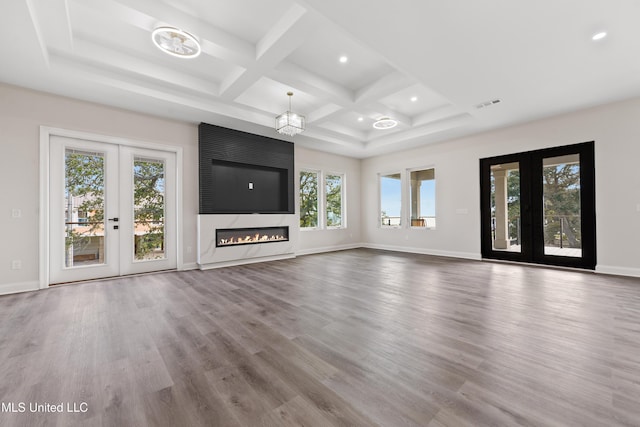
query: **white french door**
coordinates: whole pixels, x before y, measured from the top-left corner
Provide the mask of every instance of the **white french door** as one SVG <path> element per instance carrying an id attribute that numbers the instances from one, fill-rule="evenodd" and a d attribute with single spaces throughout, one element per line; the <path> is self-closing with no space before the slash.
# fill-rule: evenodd
<path id="1" fill-rule="evenodd" d="M 49 240 L 49 283 L 52 284 L 171 269 L 177 268 L 177 245 L 176 156 L 174 152 L 156 150 L 50 135 Z"/>

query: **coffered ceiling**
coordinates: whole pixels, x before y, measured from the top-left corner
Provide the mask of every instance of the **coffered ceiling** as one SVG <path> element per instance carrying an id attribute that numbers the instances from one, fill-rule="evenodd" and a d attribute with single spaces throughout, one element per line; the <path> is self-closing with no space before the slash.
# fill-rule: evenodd
<path id="1" fill-rule="evenodd" d="M 17 0 L 3 3 L 0 25 L 2 63 L 0 81 L 173 119 L 197 123 L 201 121 L 293 141 L 306 147 L 358 157 L 367 157 L 640 95 L 640 2 L 633 0 L 580 0 L 523 2 L 510 0 L 399 0 L 392 2 L 377 0 Z M 162 25 L 176 26 L 194 35 L 202 45 L 202 54 L 194 59 L 175 58 L 158 50 L 151 41 L 151 30 Z M 307 131 L 292 138 L 279 136 L 273 129 L 275 116 L 288 109 L 287 91 L 294 91 L 292 110 L 307 117 Z M 376 131 L 371 124 L 385 115 L 399 121 L 397 128 Z M 607 31 L 606 38 L 594 42 L 591 37 L 599 31 Z M 501 100 L 482 109 L 478 106 L 494 100 Z"/>

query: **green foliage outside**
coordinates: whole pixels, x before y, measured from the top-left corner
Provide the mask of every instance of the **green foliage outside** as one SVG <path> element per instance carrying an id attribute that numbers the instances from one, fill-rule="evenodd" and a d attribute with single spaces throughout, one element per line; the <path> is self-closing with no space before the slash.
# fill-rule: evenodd
<path id="1" fill-rule="evenodd" d="M 563 247 L 581 248 L 580 199 L 580 173 L 579 166 L 575 164 L 563 164 L 557 166 L 543 167 L 545 230 L 544 237 L 546 246 L 558 246 L 561 239 Z"/>
<path id="2" fill-rule="evenodd" d="M 165 206 L 164 197 L 164 163 L 151 161 L 134 161 L 134 222 L 142 226 L 146 233 L 141 236 L 136 236 L 135 247 L 135 259 L 147 259 L 154 250 L 164 248 L 164 210 Z"/>
<path id="3" fill-rule="evenodd" d="M 317 227 L 318 223 L 318 174 L 314 172 L 301 171 L 300 174 L 300 228 L 308 228 Z"/>
<path id="4" fill-rule="evenodd" d="M 342 226 L 342 176 L 338 175 L 326 175 L 326 201 L 327 223 L 327 227 L 338 227 Z"/>
<path id="5" fill-rule="evenodd" d="M 79 206 L 74 207 L 81 211 L 90 213 L 88 221 L 85 225 L 89 228 L 88 232 L 78 233 L 73 225 L 67 225 L 67 232 L 65 240 L 65 246 L 67 251 L 72 247 L 82 250 L 93 242 L 97 231 L 102 229 L 104 221 L 104 160 L 103 156 L 81 153 L 67 153 L 65 159 L 65 186 L 67 199 L 72 201 L 74 197 L 82 201 Z M 71 211 L 66 221 L 71 222 Z M 72 265 L 69 259 L 66 266 Z"/>
<path id="6" fill-rule="evenodd" d="M 544 216 L 545 223 L 544 232 L 545 246 L 559 246 L 561 233 L 563 247 L 581 248 L 580 199 L 580 175 L 579 166 L 575 164 L 562 164 L 543 168 Z M 508 215 L 509 239 L 517 240 L 521 217 L 520 188 L 520 174 L 518 169 L 508 170 L 507 179 L 507 193 Z M 495 215 L 495 182 L 492 174 L 491 179 L 491 199 L 492 210 Z"/>
<path id="7" fill-rule="evenodd" d="M 95 154 L 68 152 L 65 157 L 65 179 L 66 197 L 70 200 L 80 200 L 80 205 L 72 208 L 86 213 L 88 222 L 81 224 L 83 231 L 78 232 L 73 224 L 68 226 L 65 242 L 67 249 L 72 247 L 76 250 L 81 250 L 90 244 L 104 229 L 105 216 L 104 189 L 104 159 L 101 155 Z M 137 236 L 135 240 L 135 259 L 148 259 L 150 254 L 157 249 L 163 248 L 164 244 L 164 163 L 152 161 L 135 161 L 134 168 L 134 223 L 142 226 L 145 232 L 144 236 Z M 71 221 L 71 212 L 68 213 L 67 223 Z"/>

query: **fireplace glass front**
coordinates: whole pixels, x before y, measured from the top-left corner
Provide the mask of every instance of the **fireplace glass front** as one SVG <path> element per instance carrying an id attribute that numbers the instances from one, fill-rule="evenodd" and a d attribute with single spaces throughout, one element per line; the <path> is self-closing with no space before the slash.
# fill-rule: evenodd
<path id="1" fill-rule="evenodd" d="M 279 226 L 277 227 L 236 228 L 230 229 L 216 229 L 216 247 L 234 246 L 241 245 L 280 242 L 289 240 L 289 226 Z"/>

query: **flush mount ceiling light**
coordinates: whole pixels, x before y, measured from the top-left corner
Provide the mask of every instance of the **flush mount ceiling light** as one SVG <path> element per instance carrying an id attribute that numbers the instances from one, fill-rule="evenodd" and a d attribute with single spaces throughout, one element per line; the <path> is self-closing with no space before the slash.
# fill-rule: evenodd
<path id="1" fill-rule="evenodd" d="M 388 117 L 382 117 L 373 123 L 373 127 L 376 129 L 380 130 L 384 130 L 394 128 L 398 123 L 397 121 Z"/>
<path id="2" fill-rule="evenodd" d="M 293 92 L 287 92 L 287 96 L 289 97 L 289 110 L 277 116 L 275 120 L 275 128 L 278 133 L 290 136 L 293 136 L 304 131 L 305 129 L 305 116 L 291 112 L 291 97 L 293 96 Z"/>
<path id="3" fill-rule="evenodd" d="M 155 45 L 162 51 L 173 56 L 183 58 L 196 58 L 201 52 L 201 48 L 199 43 L 194 36 L 184 31 L 174 27 L 165 27 L 157 27 L 152 33 L 152 39 Z"/>
<path id="4" fill-rule="evenodd" d="M 339 57 L 339 62 L 344 64 L 348 62 L 348 57 L 345 55 Z"/>

